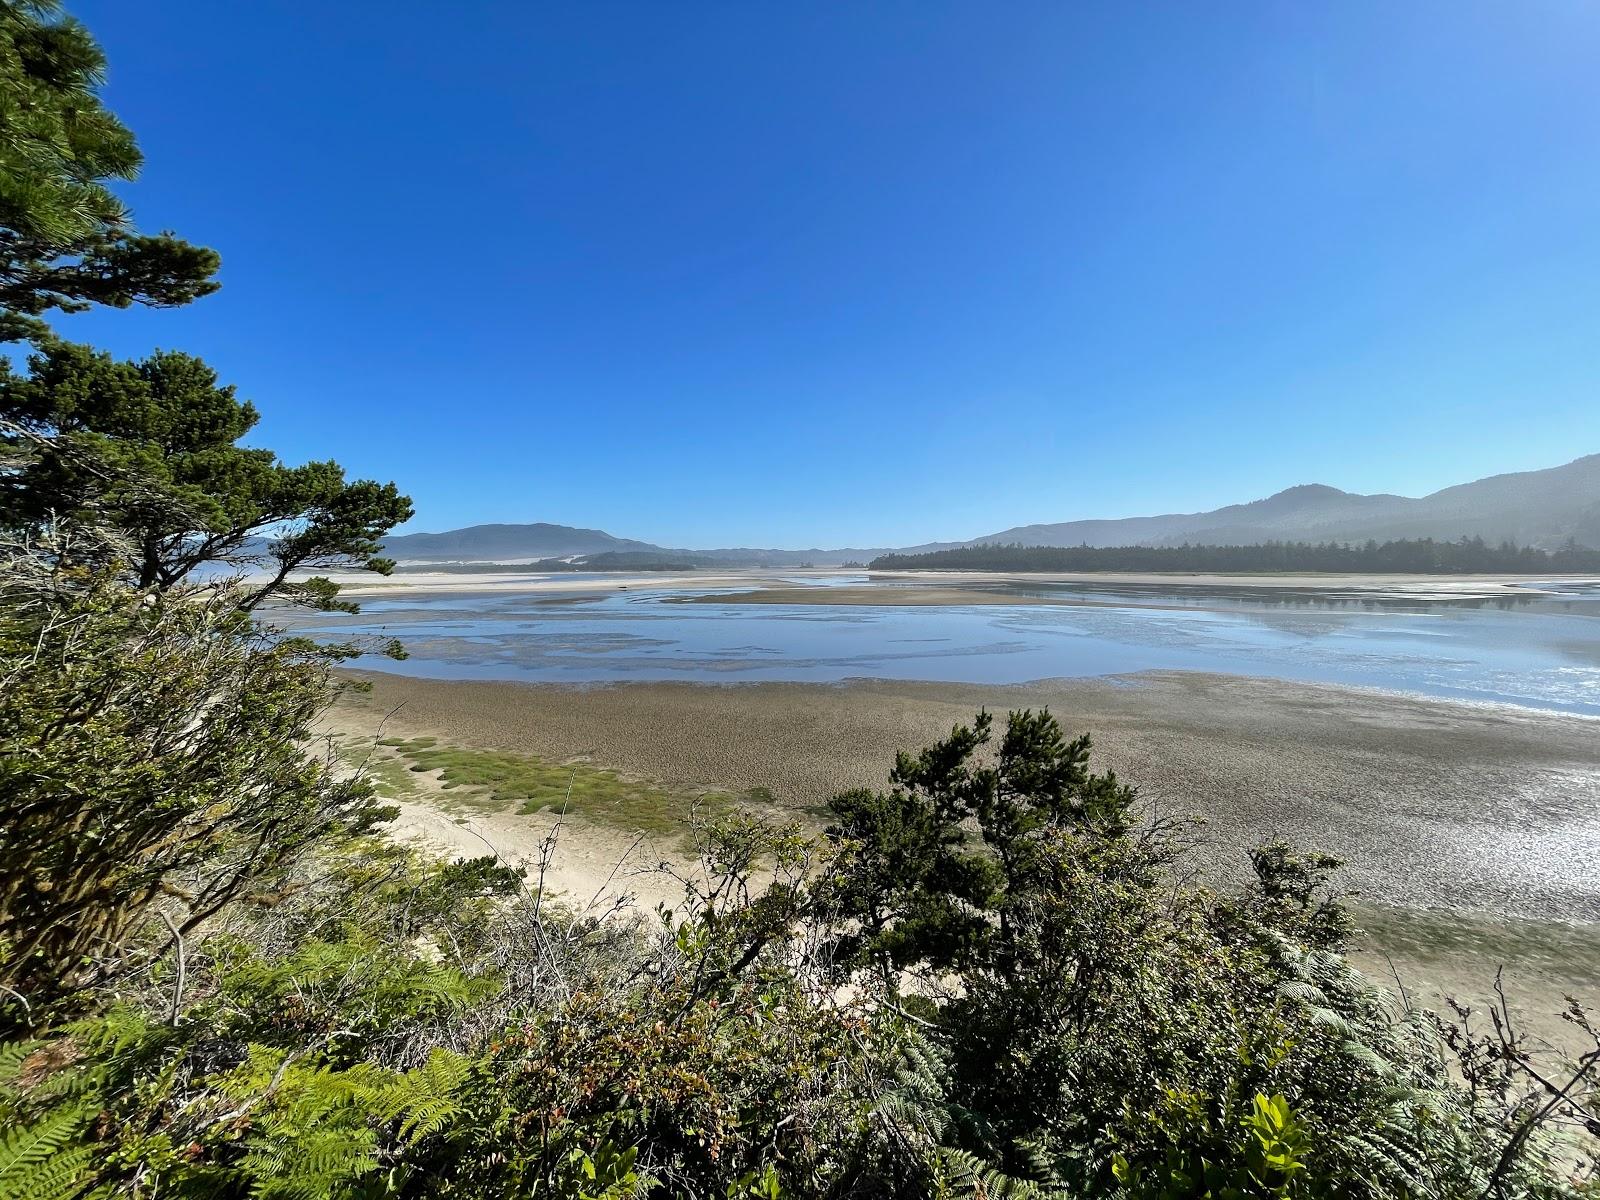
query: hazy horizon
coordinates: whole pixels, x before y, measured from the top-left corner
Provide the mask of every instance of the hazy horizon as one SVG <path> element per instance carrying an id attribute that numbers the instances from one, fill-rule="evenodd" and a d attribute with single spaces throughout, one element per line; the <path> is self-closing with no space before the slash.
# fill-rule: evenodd
<path id="1" fill-rule="evenodd" d="M 1580 6 L 1523 10 L 1490 3 L 1199 10 L 1032 4 L 811 9 L 473 5 L 434 20 L 394 21 L 389 6 L 216 5 L 180 0 L 152 8 L 89 0 L 73 6 L 109 53 L 108 104 L 139 131 L 149 166 L 124 192 L 136 217 L 222 249 L 222 292 L 178 311 L 91 314 L 61 321 L 63 334 L 130 356 L 177 345 L 203 355 L 265 413 L 254 439 L 294 461 L 333 456 L 357 474 L 402 481 L 417 503 L 411 532 L 497 521 L 570 523 L 670 545 L 908 545 L 1042 521 L 1208 510 L 1306 483 L 1414 496 L 1490 474 L 1550 467 L 1600 445 L 1600 360 L 1591 331 L 1600 290 L 1600 109 L 1600 16 Z M 306 85 L 282 86 L 285 62 Z"/>

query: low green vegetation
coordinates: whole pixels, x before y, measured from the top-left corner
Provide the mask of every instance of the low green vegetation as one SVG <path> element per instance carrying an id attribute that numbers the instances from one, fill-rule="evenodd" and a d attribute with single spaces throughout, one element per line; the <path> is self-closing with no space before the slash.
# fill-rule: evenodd
<path id="1" fill-rule="evenodd" d="M 1600 988 L 1600 926 L 1477 915 L 1456 911 L 1424 911 L 1363 905 L 1352 911 L 1365 936 L 1360 941 L 1417 963 L 1515 963 L 1520 971 L 1532 971 L 1588 988 Z"/>
<path id="2" fill-rule="evenodd" d="M 1463 537 L 1457 541 L 1441 541 L 1430 538 L 1348 543 L 1267 542 L 1263 544 L 1095 547 L 1053 547 L 1016 544 L 986 544 L 915 554 L 887 554 L 874 559 L 869 566 L 876 570 L 952 570 L 1030 572 L 1128 571 L 1133 572 L 1290 572 L 1458 574 L 1469 573 L 1542 574 L 1600 571 L 1600 551 L 1571 544 L 1556 550 L 1488 544 L 1481 538 Z"/>
<path id="3" fill-rule="evenodd" d="M 372 745 L 357 739 L 339 737 L 333 743 L 341 761 L 372 784 L 378 794 L 389 800 L 408 800 L 416 798 L 419 792 L 418 781 L 403 759 L 391 755 L 375 752 Z"/>
<path id="4" fill-rule="evenodd" d="M 359 756 L 365 770 L 372 773 L 381 793 L 399 798 L 416 793 L 415 775 L 429 775 L 437 779 L 429 797 L 447 810 L 514 811 L 526 814 L 551 809 L 615 825 L 624 829 L 675 838 L 683 837 L 695 813 L 704 819 L 725 814 L 734 801 L 728 794 L 683 791 L 624 777 L 617 772 L 581 763 L 550 763 L 532 754 L 441 745 L 434 737 L 381 738 L 374 748 L 347 754 L 347 760 Z M 763 797 L 753 793 L 745 799 L 759 805 Z"/>
<path id="5" fill-rule="evenodd" d="M 593 806 L 632 801 L 643 816 L 666 798 L 659 789 L 625 784 L 612 772 L 583 767 L 548 764 L 531 755 L 438 746 L 433 738 L 415 738 L 407 740 L 390 739 L 384 742 L 410 763 L 410 771 L 437 773 L 444 793 L 459 790 L 479 794 L 492 804 L 515 804 L 520 811 L 530 813 L 549 807 L 581 812 Z"/>

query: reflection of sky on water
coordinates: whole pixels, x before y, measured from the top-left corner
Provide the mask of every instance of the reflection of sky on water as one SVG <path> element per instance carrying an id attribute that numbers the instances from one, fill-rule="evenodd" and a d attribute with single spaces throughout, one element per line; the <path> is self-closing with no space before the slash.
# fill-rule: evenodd
<path id="1" fill-rule="evenodd" d="M 1387 598 L 1350 593 L 1206 587 L 1041 584 L 1012 585 L 1018 597 L 1050 595 L 1062 605 L 833 606 L 679 603 L 680 598 L 708 590 L 635 588 L 601 597 L 499 592 L 418 595 L 365 601 L 360 616 L 298 615 L 293 624 L 331 636 L 381 634 L 401 637 L 413 657 L 381 668 L 432 677 L 581 682 L 639 679 L 832 681 L 863 677 L 1002 683 L 1159 669 L 1210 671 L 1379 687 L 1470 700 L 1516 703 L 1600 715 L 1600 594 L 1569 590 L 1490 600 Z M 820 583 L 863 583 L 861 576 L 842 576 Z"/>

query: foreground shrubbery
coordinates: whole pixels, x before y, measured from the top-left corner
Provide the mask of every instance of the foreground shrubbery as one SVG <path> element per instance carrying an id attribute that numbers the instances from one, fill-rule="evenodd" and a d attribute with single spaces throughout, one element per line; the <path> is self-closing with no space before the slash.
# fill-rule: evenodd
<path id="1" fill-rule="evenodd" d="M 1543 1074 L 1517 1043 L 1396 1010 L 1341 958 L 1349 922 L 1326 888 L 1330 862 L 1267 847 L 1254 853 L 1255 885 L 1225 896 L 1185 881 L 1180 829 L 1142 822 L 1130 788 L 1089 768 L 1087 740 L 1068 741 L 1047 713 L 1015 713 L 996 731 L 987 716 L 895 766 L 891 790 L 840 795 L 822 839 L 736 817 L 700 831 L 702 859 L 674 913 L 568 909 L 503 863 L 422 861 L 369 832 L 382 815 L 366 791 L 303 748 L 328 687 L 320 654 L 267 637 L 218 590 L 155 600 L 38 549 L 12 556 L 0 616 L 0 842 L 4 1050 L 0 1052 L 0 1197 L 257 1196 L 1551 1196 L 1593 1193 L 1582 1123 L 1593 1114 L 1592 1080 Z"/>

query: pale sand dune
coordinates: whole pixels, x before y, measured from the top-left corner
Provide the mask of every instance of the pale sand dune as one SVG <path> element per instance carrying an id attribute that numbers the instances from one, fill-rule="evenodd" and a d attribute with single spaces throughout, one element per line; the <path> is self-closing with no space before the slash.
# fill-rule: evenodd
<path id="1" fill-rule="evenodd" d="M 735 570 L 729 571 L 610 573 L 598 578 L 561 573 L 456 573 L 440 571 L 416 571 L 381 577 L 356 572 L 332 574 L 346 595 L 373 597 L 410 593 L 425 594 L 480 592 L 510 592 L 540 594 L 602 595 L 622 590 L 690 587 L 701 588 L 739 588 L 766 583 L 779 584 L 782 580 L 807 574 L 838 575 L 838 571 L 799 572 Z"/>

